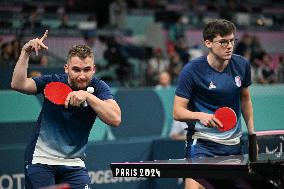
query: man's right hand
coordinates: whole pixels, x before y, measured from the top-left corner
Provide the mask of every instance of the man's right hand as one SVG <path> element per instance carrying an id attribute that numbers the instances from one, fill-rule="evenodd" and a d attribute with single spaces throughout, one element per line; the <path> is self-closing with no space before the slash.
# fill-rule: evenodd
<path id="1" fill-rule="evenodd" d="M 222 128 L 223 126 L 221 122 L 214 116 L 214 114 L 203 113 L 202 111 L 199 121 L 200 119 L 200 121 L 204 126 L 209 127 L 220 127 Z"/>
<path id="2" fill-rule="evenodd" d="M 40 38 L 33 39 L 28 42 L 23 46 L 22 50 L 23 50 L 30 55 L 33 52 L 31 51 L 35 51 L 36 55 L 38 55 L 38 51 L 42 48 L 46 49 L 47 50 L 48 48 L 43 42 L 48 35 L 48 30 L 46 30 L 43 36 L 39 39 Z"/>
<path id="3" fill-rule="evenodd" d="M 47 49 L 49 48 L 42 42 L 46 39 L 48 34 L 48 30 L 47 29 L 44 34 L 40 39 L 36 38 L 31 40 L 24 45 L 22 49 L 21 54 L 15 66 L 12 78 L 11 87 L 13 89 L 26 94 L 35 94 L 37 90 L 37 87 L 34 80 L 32 78 L 28 78 L 27 76 L 27 72 L 29 57 L 33 50 L 34 52 L 35 50 L 36 55 L 38 55 L 38 51 L 42 48 Z"/>

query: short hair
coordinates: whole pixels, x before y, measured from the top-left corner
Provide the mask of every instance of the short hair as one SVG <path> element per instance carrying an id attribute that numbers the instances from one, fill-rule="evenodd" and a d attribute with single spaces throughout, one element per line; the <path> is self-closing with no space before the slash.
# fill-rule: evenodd
<path id="1" fill-rule="evenodd" d="M 72 46 L 68 53 L 67 58 L 67 62 L 69 62 L 72 57 L 79 57 L 80 59 L 84 59 L 88 57 L 92 58 L 94 62 L 94 53 L 93 53 L 91 48 L 89 46 L 85 45 L 75 45 L 73 46 Z"/>
<path id="2" fill-rule="evenodd" d="M 220 35 L 222 37 L 227 36 L 225 35 L 235 34 L 236 30 L 236 26 L 231 22 L 227 20 L 223 19 L 218 19 L 211 21 L 208 23 L 206 25 L 203 31 L 203 37 L 204 41 L 208 40 L 212 41 L 217 35 Z"/>

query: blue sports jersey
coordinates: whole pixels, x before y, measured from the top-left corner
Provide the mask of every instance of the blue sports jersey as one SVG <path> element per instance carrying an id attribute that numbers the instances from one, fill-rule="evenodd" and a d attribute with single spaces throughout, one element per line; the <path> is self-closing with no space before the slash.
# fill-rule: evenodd
<path id="1" fill-rule="evenodd" d="M 221 132 L 216 128 L 207 128 L 198 121 L 192 121 L 188 122 L 189 130 L 193 130 L 200 133 L 208 139 L 226 140 L 240 137 L 242 132 L 241 128 L 241 106 L 240 101 L 241 89 L 250 85 L 251 85 L 251 74 L 249 62 L 241 56 L 233 54 L 231 59 L 225 69 L 221 73 L 210 66 L 207 60 L 207 56 L 202 56 L 189 62 L 189 63 L 185 65 L 179 76 L 176 92 L 177 96 L 189 99 L 188 109 L 195 112 L 203 112 L 213 114 L 217 108 L 226 106 L 231 108 L 236 112 L 237 118 L 237 126 L 227 132 Z"/>
<path id="2" fill-rule="evenodd" d="M 90 131 L 95 121 L 97 114 L 90 106 L 82 107 L 70 107 L 66 108 L 63 106 L 55 105 L 45 98 L 43 104 L 33 135 L 32 140 L 27 147 L 25 157 L 26 163 L 39 163 L 53 165 L 57 165 L 84 166 L 85 151 Z M 68 84 L 68 78 L 67 74 L 56 74 L 33 78 L 37 87 L 37 94 L 43 93 L 45 86 L 51 82 L 60 82 Z M 94 95 L 102 100 L 112 99 L 113 96 L 109 87 L 106 83 L 94 77 L 89 85 L 89 86 L 94 88 Z"/>

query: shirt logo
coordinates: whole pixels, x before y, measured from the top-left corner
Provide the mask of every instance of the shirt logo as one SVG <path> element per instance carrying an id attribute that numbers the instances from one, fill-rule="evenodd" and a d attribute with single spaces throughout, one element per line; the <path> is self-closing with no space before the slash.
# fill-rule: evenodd
<path id="1" fill-rule="evenodd" d="M 237 87 L 241 87 L 241 85 L 242 85 L 240 76 L 236 76 L 235 78 L 235 82 Z"/>
<path id="2" fill-rule="evenodd" d="M 211 81 L 209 85 L 209 89 L 215 89 L 216 88 L 215 84 Z"/>

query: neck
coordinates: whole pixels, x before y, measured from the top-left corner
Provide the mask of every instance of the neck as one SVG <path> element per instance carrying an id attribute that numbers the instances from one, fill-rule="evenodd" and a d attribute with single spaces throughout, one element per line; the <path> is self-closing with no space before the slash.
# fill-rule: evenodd
<path id="1" fill-rule="evenodd" d="M 216 70 L 221 72 L 225 69 L 228 64 L 229 61 L 228 60 L 224 60 L 219 58 L 218 57 L 213 55 L 214 54 L 208 54 L 207 59 L 208 62 L 210 66 Z"/>

